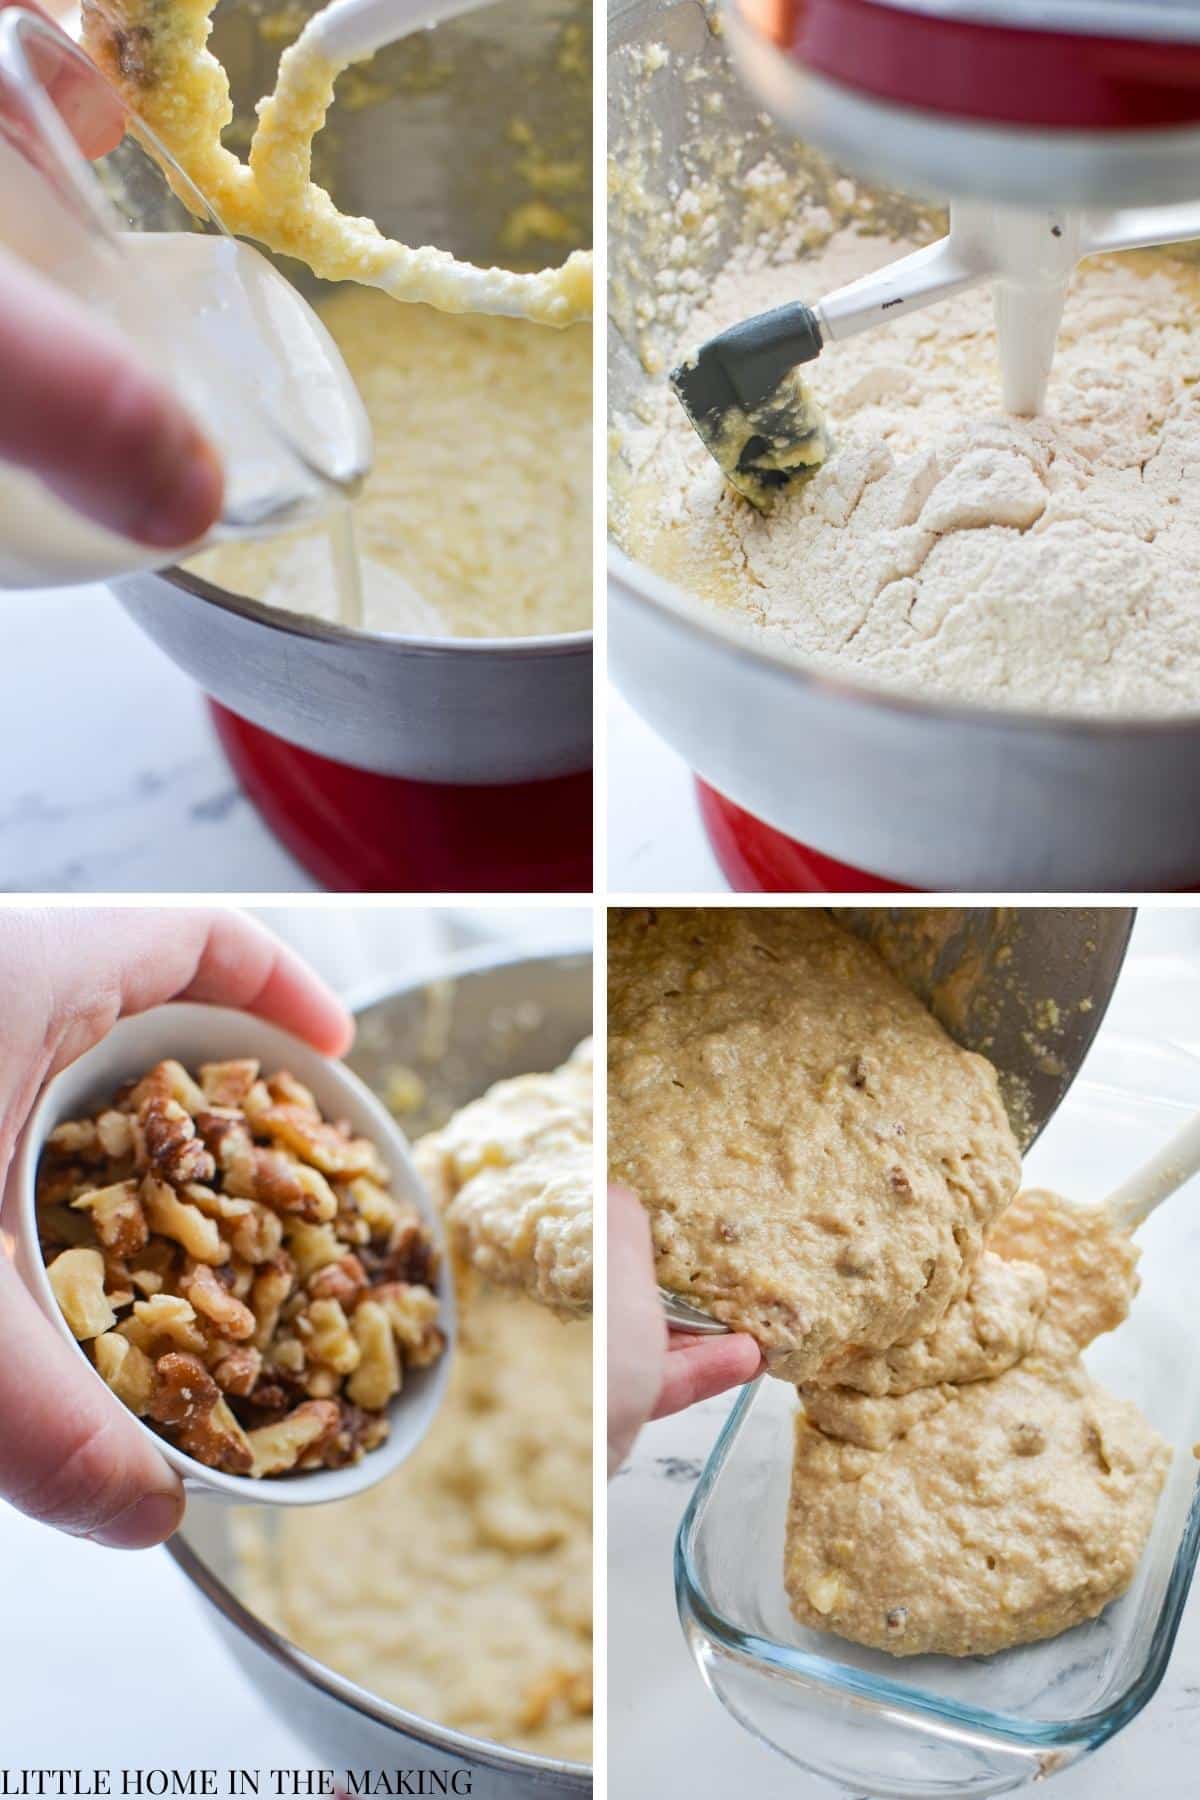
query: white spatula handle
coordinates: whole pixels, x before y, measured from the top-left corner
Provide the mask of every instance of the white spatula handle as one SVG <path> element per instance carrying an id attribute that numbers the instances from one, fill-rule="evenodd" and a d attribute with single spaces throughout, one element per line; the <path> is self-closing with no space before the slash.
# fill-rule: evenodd
<path id="1" fill-rule="evenodd" d="M 315 38 L 331 61 L 344 64 L 361 60 L 379 49 L 420 29 L 434 26 L 479 8 L 490 0 L 332 0 L 309 23 L 305 33 L 311 40 Z"/>
<path id="2" fill-rule="evenodd" d="M 1114 1225 L 1121 1230 L 1131 1232 L 1144 1222 L 1154 1209 L 1200 1170 L 1200 1112 L 1174 1135 L 1166 1145 L 1106 1199 L 1105 1208 Z"/>

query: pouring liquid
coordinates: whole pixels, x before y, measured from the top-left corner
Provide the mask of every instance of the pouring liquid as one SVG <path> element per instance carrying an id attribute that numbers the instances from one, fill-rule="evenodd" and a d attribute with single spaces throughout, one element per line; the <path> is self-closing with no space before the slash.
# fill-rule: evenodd
<path id="1" fill-rule="evenodd" d="M 363 629 L 365 622 L 365 612 L 362 567 L 357 547 L 351 505 L 345 504 L 331 510 L 327 523 L 337 604 L 337 621 L 348 628 Z"/>
<path id="2" fill-rule="evenodd" d="M 322 517 L 365 472 L 371 461 L 371 432 L 359 394 L 330 335 L 300 294 L 254 248 L 217 233 L 105 231 L 82 223 L 30 159 L 0 137 L 0 264 L 12 257 L 78 298 L 125 335 L 139 359 L 174 389 L 218 450 L 225 472 L 225 500 L 210 541 L 268 535 L 281 524 Z M 76 512 L 32 474 L 0 464 L 0 587 L 40 587 L 111 578 L 172 563 L 179 555 L 127 540 Z"/>

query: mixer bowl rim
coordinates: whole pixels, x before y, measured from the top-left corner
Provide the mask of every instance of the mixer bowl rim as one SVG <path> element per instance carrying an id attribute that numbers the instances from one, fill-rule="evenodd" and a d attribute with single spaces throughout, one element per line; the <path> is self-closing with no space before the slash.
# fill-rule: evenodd
<path id="1" fill-rule="evenodd" d="M 506 1773 L 555 1778 L 571 1784 L 582 1794 L 592 1792 L 593 1765 L 541 1756 L 468 1735 L 424 1719 L 369 1692 L 307 1654 L 263 1621 L 214 1572 L 180 1532 L 164 1546 L 177 1566 L 229 1625 L 278 1665 L 344 1705 L 433 1749 Z M 356 988 L 346 1002 L 355 1017 L 372 1006 L 444 981 L 454 981 L 503 967 L 582 964 L 594 959 L 592 948 L 582 945 L 538 953 L 500 946 L 472 947 L 442 957 L 426 972 L 406 982 L 391 977 Z"/>
<path id="2" fill-rule="evenodd" d="M 223 588 L 178 564 L 156 572 L 170 585 L 236 616 L 290 635 L 340 646 L 363 643 L 422 656 L 440 656 L 504 654 L 514 657 L 547 657 L 574 656 L 592 652 L 593 629 L 540 636 L 506 637 L 424 637 L 356 629 L 273 606 Z"/>
<path id="3" fill-rule="evenodd" d="M 1200 710 L 1161 717 L 1131 713 L 1105 715 L 1056 713 L 963 700 L 931 698 L 825 670 L 805 661 L 798 652 L 765 648 L 753 640 L 748 628 L 724 617 L 722 612 L 631 557 L 610 539 L 607 547 L 609 576 L 638 604 L 660 615 L 664 614 L 692 636 L 754 668 L 787 679 L 821 697 L 855 703 L 907 719 L 1024 732 L 1039 732 L 1053 738 L 1079 740 L 1139 736 L 1158 739 L 1200 734 Z"/>

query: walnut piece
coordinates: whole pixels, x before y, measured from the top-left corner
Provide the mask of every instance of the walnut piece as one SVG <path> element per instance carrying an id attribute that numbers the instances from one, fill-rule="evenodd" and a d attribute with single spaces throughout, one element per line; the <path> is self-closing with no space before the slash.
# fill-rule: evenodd
<path id="1" fill-rule="evenodd" d="M 55 1297 L 74 1336 L 81 1341 L 91 1339 L 109 1331 L 116 1322 L 116 1314 L 105 1292 L 105 1262 L 98 1250 L 87 1248 L 71 1248 L 60 1253 L 49 1266 L 47 1273 Z"/>
<path id="2" fill-rule="evenodd" d="M 419 1212 L 389 1193 L 389 1171 L 377 1149 L 343 1122 L 325 1120 L 311 1091 L 285 1070 L 264 1077 L 256 1060 L 236 1059 L 201 1066 L 197 1079 L 181 1062 L 169 1058 L 125 1086 L 91 1117 L 61 1122 L 47 1140 L 36 1183 L 39 1235 L 57 1303 L 114 1395 L 184 1453 L 216 1469 L 253 1478 L 277 1478 L 356 1461 L 387 1439 L 387 1405 L 403 1385 L 405 1369 L 425 1368 L 445 1351 L 436 1291 L 437 1252 Z"/>

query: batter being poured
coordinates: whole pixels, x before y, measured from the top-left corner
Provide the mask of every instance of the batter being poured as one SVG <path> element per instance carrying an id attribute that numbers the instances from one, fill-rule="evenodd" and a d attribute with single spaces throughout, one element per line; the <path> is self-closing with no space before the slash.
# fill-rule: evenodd
<path id="1" fill-rule="evenodd" d="M 1015 1197 L 1021 1159 L 990 1064 L 956 1045 L 874 951 L 818 910 L 662 909 L 613 913 L 609 952 L 609 1137 L 612 1174 L 636 1190 L 650 1215 L 659 1282 L 759 1341 L 771 1373 L 801 1384 L 784 1575 L 797 1622 L 893 1653 L 983 1654 L 1053 1635 L 1096 1615 L 1131 1583 L 1151 1528 L 1171 1451 L 1135 1407 L 1094 1383 L 1080 1357 L 1089 1343 L 1124 1320 L 1136 1288 L 1137 1251 L 1108 1215 L 1035 1190 Z"/>
<path id="2" fill-rule="evenodd" d="M 1128 1587 L 1145 1548 L 1171 1451 L 1132 1403 L 1112 1396 L 1089 1376 L 1080 1354 L 1094 1338 L 1123 1321 L 1137 1287 L 1136 1250 L 1099 1210 L 1076 1206 L 1051 1193 L 1029 1190 L 999 1218 L 970 1295 L 951 1309 L 931 1338 L 884 1357 L 850 1357 L 801 1390 L 786 1555 L 786 1586 L 796 1620 L 895 1654 L 979 1655 L 1052 1636 L 1094 1616 Z"/>

